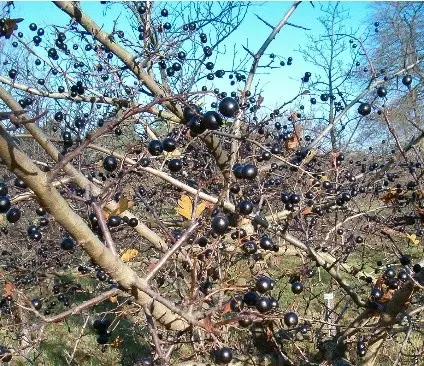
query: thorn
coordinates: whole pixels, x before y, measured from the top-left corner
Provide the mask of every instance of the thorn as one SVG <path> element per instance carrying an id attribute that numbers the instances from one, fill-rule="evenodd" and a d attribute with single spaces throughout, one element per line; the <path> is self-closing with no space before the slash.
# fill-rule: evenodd
<path id="1" fill-rule="evenodd" d="M 243 49 L 247 52 L 253 57 L 254 57 L 256 56 L 252 53 L 254 52 L 252 52 L 247 48 L 243 45 L 242 44 Z"/>
<path id="2" fill-rule="evenodd" d="M 255 15 L 256 17 L 272 29 L 274 29 L 274 26 L 273 26 L 269 23 L 256 14 Z"/>

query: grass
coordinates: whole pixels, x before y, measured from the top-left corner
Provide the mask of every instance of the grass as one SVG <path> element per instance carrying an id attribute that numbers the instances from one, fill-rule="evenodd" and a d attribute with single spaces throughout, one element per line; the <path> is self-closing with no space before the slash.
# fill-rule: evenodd
<path id="1" fill-rule="evenodd" d="M 133 331 L 136 328 L 133 323 L 122 317 L 119 320 L 119 325 L 114 329 L 110 338 L 111 343 L 118 338 L 121 342 L 119 348 L 112 345 L 103 348 L 103 347 L 97 344 L 97 335 L 91 326 L 93 319 L 92 316 L 81 334 L 86 317 L 81 315 L 76 315 L 68 318 L 62 323 L 47 325 L 43 334 L 43 339 L 38 348 L 33 350 L 29 355 L 30 364 L 50 366 L 67 365 L 69 360 L 69 353 L 71 355 L 78 339 L 78 345 L 75 352 L 73 360 L 69 365 L 106 366 L 112 366 L 117 365 L 128 366 L 132 366 L 137 358 L 150 354 L 150 347 L 146 340 L 148 335 L 144 327 L 140 327 L 137 333 Z M 29 363 L 22 357 L 14 357 L 12 365 L 24 365 Z M 107 310 L 111 306 L 107 304 L 102 306 L 96 307 L 96 311 L 102 312 Z"/>

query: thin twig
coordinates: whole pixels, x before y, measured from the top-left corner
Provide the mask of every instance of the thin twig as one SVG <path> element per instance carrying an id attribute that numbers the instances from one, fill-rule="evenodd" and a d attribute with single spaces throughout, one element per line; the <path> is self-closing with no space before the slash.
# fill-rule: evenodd
<path id="1" fill-rule="evenodd" d="M 156 353 L 162 364 L 165 360 L 165 357 L 161 348 L 160 343 L 160 342 L 154 322 L 153 318 L 149 309 L 146 305 L 143 307 L 145 314 L 146 318 L 147 326 L 152 337 L 153 343 L 155 347 L 156 351 Z"/>
<path id="2" fill-rule="evenodd" d="M 117 254 L 116 247 L 113 240 L 104 218 L 102 210 L 99 204 L 92 199 L 91 205 L 96 215 L 98 222 L 98 224 L 102 232 L 104 240 L 106 245 L 116 257 Z"/>
<path id="3" fill-rule="evenodd" d="M 149 282 L 168 260 L 178 249 L 189 237 L 198 226 L 200 222 L 196 221 L 195 220 L 185 232 L 175 243 L 162 257 L 156 264 L 154 268 L 150 271 L 148 275 L 144 277 L 145 281 Z"/>

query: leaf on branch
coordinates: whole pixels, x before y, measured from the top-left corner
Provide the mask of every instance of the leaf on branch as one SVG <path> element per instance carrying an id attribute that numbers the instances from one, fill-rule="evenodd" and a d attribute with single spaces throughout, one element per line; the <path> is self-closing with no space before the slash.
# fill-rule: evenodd
<path id="1" fill-rule="evenodd" d="M 186 218 L 189 220 L 193 219 L 192 218 L 193 208 L 193 200 L 190 196 L 186 195 L 182 195 L 180 199 L 178 201 L 178 205 L 176 208 L 177 213 Z M 196 207 L 195 216 L 200 216 L 207 206 L 205 201 L 201 200 L 199 204 Z"/>
<path id="2" fill-rule="evenodd" d="M 388 301 L 392 298 L 394 290 L 389 289 L 389 288 L 386 284 L 385 278 L 383 276 L 379 276 L 376 281 L 374 288 L 376 288 L 382 291 L 384 295 L 383 296 L 379 301 L 380 303 L 384 303 Z"/>
<path id="3" fill-rule="evenodd" d="M 334 168 L 338 167 L 337 166 L 337 159 L 340 153 L 339 152 L 337 149 L 333 149 L 331 152 L 331 166 Z"/>
<path id="4" fill-rule="evenodd" d="M 111 215 L 119 215 L 125 211 L 132 208 L 134 206 L 134 202 L 135 192 L 131 186 L 127 185 L 128 186 L 125 186 L 121 193 L 120 197 L 115 209 L 111 210 L 104 208 L 103 210 L 106 219 Z"/>
<path id="5" fill-rule="evenodd" d="M 136 249 L 128 249 L 121 255 L 121 259 L 125 262 L 128 262 L 135 258 L 137 256 L 138 252 L 138 250 Z"/>
<path id="6" fill-rule="evenodd" d="M 295 127 L 295 131 L 294 129 L 293 135 L 286 140 L 286 149 L 289 150 L 294 150 L 298 148 L 300 144 L 300 140 L 302 132 L 302 127 L 300 124 L 296 124 Z M 294 112 L 292 115 L 293 120 L 295 120 L 294 116 L 296 116 L 296 120 L 298 118 Z"/>
<path id="7" fill-rule="evenodd" d="M 386 291 L 383 296 L 379 301 L 379 303 L 383 304 L 389 301 L 393 296 L 394 290 L 390 289 L 388 291 L 387 289 L 387 293 Z"/>
<path id="8" fill-rule="evenodd" d="M 257 99 L 257 106 L 259 106 L 263 103 L 264 99 L 265 98 L 261 95 L 259 95 Z"/>
<path id="9" fill-rule="evenodd" d="M 18 18 L 14 19 L 5 19 L 5 27 L 6 29 L 5 38 L 8 39 L 12 36 L 13 32 L 18 29 L 17 23 L 19 23 L 23 21 L 25 19 L 21 18 Z M 1 35 L 0 37 L 1 39 Z"/>
<path id="10" fill-rule="evenodd" d="M 406 235 L 411 243 L 415 245 L 418 245 L 420 243 L 420 239 L 415 235 L 417 234 L 410 234 L 406 233 Z"/>

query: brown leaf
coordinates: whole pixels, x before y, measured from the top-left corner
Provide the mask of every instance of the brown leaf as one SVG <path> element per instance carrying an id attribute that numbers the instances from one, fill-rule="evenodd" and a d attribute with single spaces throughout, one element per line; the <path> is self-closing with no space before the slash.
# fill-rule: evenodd
<path id="1" fill-rule="evenodd" d="M 226 314 L 231 312 L 232 311 L 231 306 L 231 302 L 227 302 L 223 305 L 222 310 L 222 314 Z"/>
<path id="2" fill-rule="evenodd" d="M 300 124 L 296 124 L 295 127 L 295 131 L 294 129 L 293 135 L 286 140 L 286 149 L 288 150 L 292 150 L 297 149 L 300 144 L 300 140 L 302 133 L 302 127 Z M 294 112 L 292 115 L 292 117 L 296 115 Z M 294 117 L 293 120 L 295 120 Z M 297 115 L 296 118 L 297 120 Z"/>
<path id="3" fill-rule="evenodd" d="M 403 193 L 403 191 L 402 191 L 399 193 L 397 189 L 398 188 L 392 187 L 394 188 L 391 188 L 383 194 L 380 197 L 380 199 L 386 203 L 389 203 L 395 200 L 400 196 L 398 195 Z"/>
<path id="4" fill-rule="evenodd" d="M 376 283 L 375 282 L 374 288 L 376 288 L 382 291 L 384 295 L 383 296 L 379 301 L 379 303 L 383 303 L 382 304 L 387 302 L 392 298 L 394 290 L 389 289 L 383 276 L 379 276 L 381 277 L 378 277 Z"/>
<path id="5" fill-rule="evenodd" d="M 102 211 L 103 216 L 105 220 L 107 220 L 111 214 L 110 215 L 110 211 L 106 210 L 108 209 L 103 208 Z"/>
<path id="6" fill-rule="evenodd" d="M 263 103 L 264 99 L 265 98 L 261 95 L 259 95 L 257 99 L 257 103 L 256 101 L 257 106 L 259 106 Z"/>
<path id="7" fill-rule="evenodd" d="M 23 21 L 25 19 L 21 18 L 17 18 L 15 19 L 5 19 L 6 26 L 5 24 L 5 26 L 7 30 L 5 36 L 6 39 L 9 39 L 13 33 L 14 31 L 18 29 L 17 23 L 19 23 Z"/>
<path id="8" fill-rule="evenodd" d="M 389 301 L 393 296 L 394 290 L 390 289 L 389 290 L 385 292 L 383 296 L 379 301 L 379 302 L 383 304 Z"/>
<path id="9" fill-rule="evenodd" d="M 312 207 L 308 207 L 304 209 L 301 213 L 303 215 L 308 215 L 312 213 Z"/>
<path id="10" fill-rule="evenodd" d="M 205 317 L 202 322 L 203 322 L 204 328 L 206 331 L 212 333 L 214 330 L 214 326 L 212 321 L 211 320 L 211 316 L 209 315 Z"/>
<path id="11" fill-rule="evenodd" d="M 15 287 L 13 283 L 9 281 L 5 280 L 5 284 L 3 290 L 3 297 L 10 296 L 12 296 L 15 290 Z"/>
<path id="12" fill-rule="evenodd" d="M 147 267 L 147 270 L 150 271 L 154 269 L 156 265 L 155 263 L 149 263 Z"/>
<path id="13" fill-rule="evenodd" d="M 121 345 L 122 341 L 119 336 L 117 338 L 112 341 L 112 347 L 119 348 Z"/>
<path id="14" fill-rule="evenodd" d="M 339 151 L 337 149 L 333 149 L 331 152 L 331 164 L 333 168 L 337 167 L 337 158 L 339 155 Z"/>

